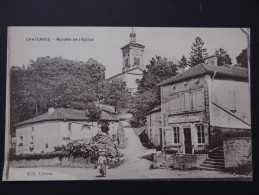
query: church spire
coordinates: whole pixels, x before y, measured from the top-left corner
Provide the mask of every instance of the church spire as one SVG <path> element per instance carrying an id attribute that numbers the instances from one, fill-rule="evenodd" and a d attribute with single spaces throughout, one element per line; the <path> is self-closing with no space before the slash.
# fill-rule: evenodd
<path id="1" fill-rule="evenodd" d="M 136 42 L 136 34 L 133 30 L 133 26 L 132 29 L 132 31 L 129 36 L 130 36 L 130 42 Z"/>

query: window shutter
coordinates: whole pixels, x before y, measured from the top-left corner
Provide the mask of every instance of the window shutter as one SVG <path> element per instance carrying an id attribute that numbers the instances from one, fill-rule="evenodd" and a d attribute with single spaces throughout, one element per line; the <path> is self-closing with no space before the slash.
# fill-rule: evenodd
<path id="1" fill-rule="evenodd" d="M 186 93 L 185 92 L 184 97 L 185 106 L 184 106 L 186 110 L 190 110 L 191 108 L 191 98 L 189 93 Z"/>
<path id="2" fill-rule="evenodd" d="M 171 129 L 165 129 L 165 145 L 172 145 L 172 133 Z"/>
<path id="3" fill-rule="evenodd" d="M 170 106 L 170 113 L 175 113 L 179 111 L 180 109 L 180 100 L 176 95 L 171 97 Z"/>
<path id="4" fill-rule="evenodd" d="M 198 92 L 193 93 L 193 108 L 203 108 L 204 104 L 204 93 L 202 91 L 198 91 Z"/>

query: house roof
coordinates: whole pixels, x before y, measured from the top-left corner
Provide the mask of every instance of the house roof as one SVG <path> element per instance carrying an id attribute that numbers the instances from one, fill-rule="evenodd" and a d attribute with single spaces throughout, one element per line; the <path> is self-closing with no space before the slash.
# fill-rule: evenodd
<path id="1" fill-rule="evenodd" d="M 227 79 L 239 80 L 244 81 L 248 81 L 248 71 L 246 68 L 242 68 L 237 66 L 229 65 L 222 66 L 218 66 L 207 64 L 201 63 L 186 71 L 168 79 L 158 84 L 158 86 L 171 85 L 169 84 L 175 83 L 196 77 L 202 76 L 208 74 L 213 76 L 216 71 L 216 77 L 221 77 Z"/>
<path id="2" fill-rule="evenodd" d="M 67 121 L 71 120 L 76 121 L 85 121 L 89 119 L 85 116 L 85 111 L 83 110 L 70 109 L 60 108 L 56 108 L 52 114 L 48 114 L 48 112 L 30 119 L 17 124 L 14 126 L 19 126 L 41 122 L 48 121 Z M 108 113 L 107 111 L 103 110 L 101 114 L 101 120 L 113 121 L 117 121 L 118 120 L 115 116 Z"/>
<path id="3" fill-rule="evenodd" d="M 146 115 L 148 115 L 155 112 L 160 112 L 161 110 L 161 106 L 160 105 L 155 107 L 154 108 L 146 113 Z"/>
<path id="4" fill-rule="evenodd" d="M 130 69 L 121 73 L 115 75 L 105 80 L 110 80 L 124 74 L 132 71 L 137 69 L 143 71 L 144 71 L 144 70 L 138 67 L 137 67 Z"/>
<path id="5" fill-rule="evenodd" d="M 144 48 L 146 47 L 138 43 L 134 42 L 131 42 L 121 48 L 122 50 L 127 47 L 131 46 L 135 47 Z"/>

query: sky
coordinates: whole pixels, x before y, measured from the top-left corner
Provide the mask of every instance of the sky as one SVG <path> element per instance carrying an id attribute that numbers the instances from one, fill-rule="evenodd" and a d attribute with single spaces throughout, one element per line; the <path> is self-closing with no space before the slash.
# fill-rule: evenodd
<path id="1" fill-rule="evenodd" d="M 60 56 L 66 59 L 81 61 L 85 62 L 90 58 L 95 59 L 106 67 L 106 78 L 110 77 L 122 71 L 122 54 L 121 47 L 129 43 L 129 34 L 132 30 L 131 27 L 9 27 L 8 32 L 8 62 L 9 66 L 28 66 L 30 60 L 35 60 L 39 57 L 43 57 L 47 56 L 54 57 Z M 247 46 L 247 36 L 238 28 L 168 28 L 134 27 L 134 31 L 136 34 L 136 42 L 145 46 L 144 55 L 144 64 L 147 65 L 151 59 L 157 55 L 173 60 L 179 60 L 183 54 L 189 59 L 192 43 L 198 35 L 205 43 L 204 47 L 207 48 L 208 55 L 213 55 L 217 49 L 222 48 L 227 51 L 232 59 L 232 63 L 236 64 L 236 58 Z M 58 37 L 60 39 L 71 39 L 69 40 L 57 41 Z M 88 39 L 86 42 L 78 38 Z M 35 38 L 40 38 L 45 40 L 35 40 Z"/>

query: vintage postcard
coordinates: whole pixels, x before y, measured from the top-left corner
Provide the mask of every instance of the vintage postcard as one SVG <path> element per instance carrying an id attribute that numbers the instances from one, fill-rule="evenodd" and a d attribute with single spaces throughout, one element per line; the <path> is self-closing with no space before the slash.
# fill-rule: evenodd
<path id="1" fill-rule="evenodd" d="M 171 28 L 137 27 L 8 27 L 8 45 L 7 68 L 5 163 L 2 180 L 9 181 L 56 180 L 116 180 L 139 179 L 216 180 L 253 180 L 252 163 L 250 97 L 250 29 L 244 28 Z"/>

